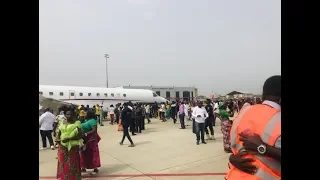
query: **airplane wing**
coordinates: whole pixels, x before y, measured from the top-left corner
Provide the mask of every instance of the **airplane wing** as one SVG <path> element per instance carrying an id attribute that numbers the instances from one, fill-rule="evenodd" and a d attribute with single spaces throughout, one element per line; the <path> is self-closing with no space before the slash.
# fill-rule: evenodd
<path id="1" fill-rule="evenodd" d="M 76 106 L 76 105 L 69 103 L 68 103 L 58 100 L 50 98 L 42 97 L 44 96 L 39 96 L 39 113 L 42 114 L 44 110 L 44 109 L 49 108 L 53 110 L 55 114 L 56 113 L 58 112 L 58 108 L 62 106 L 63 105 L 72 106 Z"/>

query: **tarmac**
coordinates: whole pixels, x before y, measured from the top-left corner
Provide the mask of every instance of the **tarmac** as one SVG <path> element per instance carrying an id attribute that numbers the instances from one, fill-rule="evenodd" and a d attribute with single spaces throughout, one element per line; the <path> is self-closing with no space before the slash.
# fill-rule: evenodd
<path id="1" fill-rule="evenodd" d="M 122 147 L 119 143 L 122 137 L 122 131 L 117 131 L 117 125 L 111 125 L 106 120 L 103 126 L 98 126 L 98 132 L 102 139 L 99 143 L 101 165 L 99 174 L 91 175 L 87 173 L 83 173 L 83 180 L 110 179 L 121 180 L 125 179 L 136 180 L 148 180 L 152 179 L 159 180 L 193 180 L 197 179 L 208 180 L 224 180 L 224 176 L 228 169 L 228 159 L 230 155 L 224 152 L 222 141 L 222 135 L 221 130 L 220 121 L 217 117 L 217 123 L 214 128 L 216 140 L 207 140 L 207 144 L 196 145 L 196 136 L 192 132 L 192 121 L 187 121 L 187 129 L 180 129 L 180 123 L 173 124 L 172 119 L 166 122 L 162 122 L 158 119 L 153 118 L 151 123 L 145 125 L 146 129 L 142 133 L 135 136 L 131 136 L 136 146 L 128 148 L 129 142 L 126 138 Z M 43 180 L 48 179 L 56 179 L 57 163 L 57 150 L 46 149 L 39 152 L 39 179 Z M 39 149 L 42 145 L 40 136 L 39 135 Z"/>

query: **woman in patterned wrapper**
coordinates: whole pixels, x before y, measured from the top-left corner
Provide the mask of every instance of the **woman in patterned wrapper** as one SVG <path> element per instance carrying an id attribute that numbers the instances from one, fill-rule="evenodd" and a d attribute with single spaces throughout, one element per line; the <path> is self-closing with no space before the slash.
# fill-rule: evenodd
<path id="1" fill-rule="evenodd" d="M 230 117 L 233 117 L 233 112 L 231 112 L 231 113 L 227 111 L 227 103 L 221 103 L 219 106 L 219 117 L 221 121 L 221 129 L 223 137 L 223 143 L 224 151 L 227 153 L 231 153 L 230 140 L 230 132 L 232 124 L 232 122 L 230 119 Z"/>
<path id="2" fill-rule="evenodd" d="M 90 111 L 87 112 L 86 117 L 86 121 L 80 125 L 84 134 L 83 138 L 86 146 L 86 149 L 80 153 L 81 161 L 81 171 L 86 173 L 86 169 L 93 169 L 94 174 L 99 172 L 98 168 L 101 167 L 100 161 L 100 157 L 98 144 L 100 140 L 100 137 L 97 132 L 97 122 L 95 118 L 96 117 L 94 112 L 90 110 Z"/>
<path id="3" fill-rule="evenodd" d="M 66 121 L 59 125 L 59 132 L 57 136 L 59 137 L 60 141 L 58 152 L 58 160 L 57 175 L 57 179 L 64 180 L 81 180 L 81 173 L 80 158 L 79 149 L 83 144 L 83 139 L 80 137 L 82 136 L 81 129 L 81 121 L 75 121 L 75 111 L 70 108 L 66 108 L 65 113 Z"/>

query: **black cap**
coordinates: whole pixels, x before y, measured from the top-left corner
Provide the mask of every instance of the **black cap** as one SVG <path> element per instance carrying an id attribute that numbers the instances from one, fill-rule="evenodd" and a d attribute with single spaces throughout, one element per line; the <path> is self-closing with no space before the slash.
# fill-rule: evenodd
<path id="1" fill-rule="evenodd" d="M 274 75 L 276 76 L 269 77 L 265 82 L 263 86 L 263 95 L 266 96 L 272 96 L 281 97 L 281 75 Z"/>

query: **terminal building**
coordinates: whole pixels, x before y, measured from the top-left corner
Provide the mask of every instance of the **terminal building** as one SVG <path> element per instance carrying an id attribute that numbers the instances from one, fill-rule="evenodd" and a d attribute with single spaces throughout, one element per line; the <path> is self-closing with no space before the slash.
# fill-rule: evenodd
<path id="1" fill-rule="evenodd" d="M 160 96 L 165 98 L 171 101 L 187 100 L 186 101 L 194 100 L 194 98 L 198 96 L 198 89 L 194 87 L 184 87 L 166 86 L 133 86 L 129 85 L 131 86 L 122 86 L 122 88 L 129 89 L 148 89 L 153 91 Z"/>

